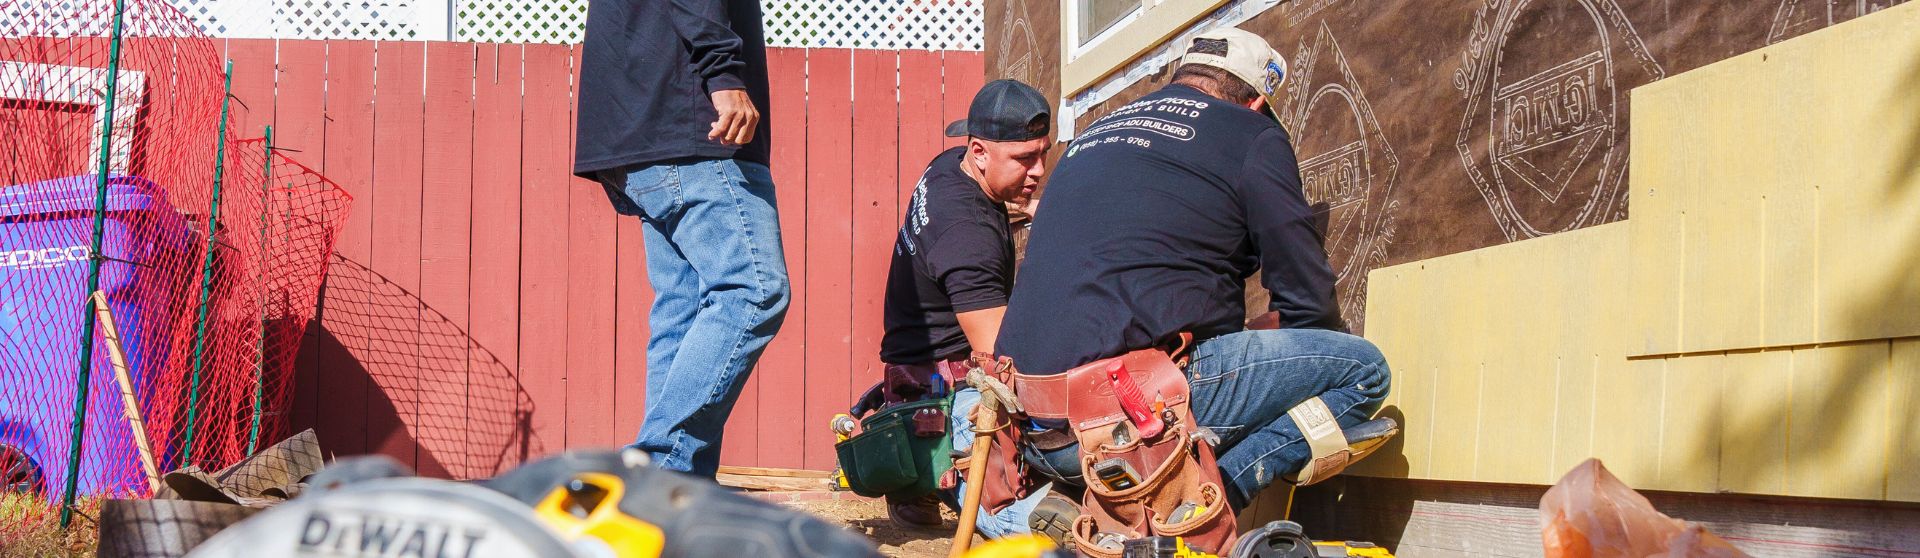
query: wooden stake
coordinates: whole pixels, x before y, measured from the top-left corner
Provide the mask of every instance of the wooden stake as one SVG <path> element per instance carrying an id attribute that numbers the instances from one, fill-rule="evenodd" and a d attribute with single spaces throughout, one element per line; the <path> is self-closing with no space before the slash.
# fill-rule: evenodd
<path id="1" fill-rule="evenodd" d="M 110 308 L 103 291 L 95 291 L 91 299 L 101 328 L 100 332 L 107 345 L 111 362 L 123 401 L 123 412 L 133 434 L 151 490 L 158 492 L 160 488 L 160 478 L 135 394 L 135 389 L 130 378 L 129 367 Z"/>

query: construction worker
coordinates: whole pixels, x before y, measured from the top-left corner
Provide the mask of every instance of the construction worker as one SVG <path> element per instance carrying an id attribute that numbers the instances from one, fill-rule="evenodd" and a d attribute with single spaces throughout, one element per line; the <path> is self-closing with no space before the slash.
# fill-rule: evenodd
<path id="1" fill-rule="evenodd" d="M 762 115 L 770 99 L 760 6 L 757 0 L 590 0 L 581 67 L 575 174 L 602 183 L 618 213 L 642 218 L 647 271 L 655 297 L 648 320 L 645 415 L 633 447 L 648 452 L 659 467 L 712 478 L 717 471 L 724 425 L 752 367 L 782 324 L 788 304 L 789 287 L 769 163 L 768 121 Z"/>
<path id="2" fill-rule="evenodd" d="M 879 355 L 887 367 L 877 397 L 900 399 L 931 391 L 942 394 L 948 385 L 965 377 L 972 352 L 992 353 L 1014 277 L 1015 259 L 1007 205 L 1030 197 L 1045 173 L 1045 160 L 1051 144 L 1049 103 L 1031 86 L 1012 79 L 987 83 L 973 98 L 967 117 L 948 126 L 946 135 L 967 138 L 965 145 L 951 148 L 933 158 L 917 183 L 894 246 L 884 302 L 884 332 Z M 942 524 L 938 501 L 931 498 L 888 502 L 891 520 L 907 526 L 933 527 Z M 872 408 L 894 401 L 863 401 L 860 406 Z M 978 395 L 958 394 L 963 402 Z M 922 387 L 939 382 L 938 388 Z"/>
<path id="3" fill-rule="evenodd" d="M 1068 146 L 1035 217 L 1025 259 L 995 347 L 1024 375 L 1051 376 L 1090 362 L 1139 350 L 1177 346 L 1182 333 L 1193 335 L 1187 376 L 1194 420 L 1220 438 L 1215 447 L 1229 505 L 1238 510 L 1276 479 L 1308 484 L 1335 473 L 1398 430 L 1390 420 L 1369 421 L 1388 393 L 1390 375 L 1384 356 L 1367 340 L 1345 333 L 1335 297 L 1335 279 L 1304 193 L 1288 132 L 1278 124 L 1271 107 L 1285 76 L 1284 61 L 1259 35 L 1229 27 L 1201 34 L 1190 42 L 1168 85 L 1095 121 Z M 1247 330 L 1242 282 L 1258 269 L 1279 329 Z M 1338 429 L 1325 420 L 1306 437 L 1294 417 L 1317 412 L 1337 420 Z"/>

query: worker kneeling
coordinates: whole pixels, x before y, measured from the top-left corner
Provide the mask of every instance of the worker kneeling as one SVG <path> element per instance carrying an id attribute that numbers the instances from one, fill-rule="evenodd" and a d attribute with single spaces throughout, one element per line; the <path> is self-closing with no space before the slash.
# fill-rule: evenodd
<path id="1" fill-rule="evenodd" d="M 963 426 L 951 432 L 957 444 L 946 443 L 948 386 L 965 378 L 974 352 L 991 355 L 1014 278 L 1015 259 L 1007 204 L 1028 200 L 1044 174 L 1051 119 L 1046 99 L 1032 87 L 1011 79 L 987 83 L 975 96 L 966 119 L 950 124 L 947 135 L 967 138 L 964 146 L 951 148 L 933 158 L 917 183 L 894 245 L 884 300 L 884 332 L 878 357 L 885 363 L 883 379 L 850 410 L 856 416 L 878 411 L 864 421 L 862 433 L 836 446 L 850 488 L 862 494 L 886 494 L 890 519 L 903 526 L 933 527 L 943 524 L 938 501 L 952 499 L 955 475 L 945 475 L 952 463 L 948 448 L 968 449 L 972 434 Z M 971 408 L 978 392 L 965 389 L 952 397 L 962 418 Z M 1001 523 L 989 523 L 989 535 L 1005 534 Z"/>
<path id="2" fill-rule="evenodd" d="M 1369 420 L 1388 393 L 1390 376 L 1385 359 L 1369 341 L 1346 333 L 1335 300 L 1334 277 L 1302 185 L 1288 134 L 1276 121 L 1270 105 L 1285 78 L 1284 62 L 1259 35 L 1225 28 L 1193 38 L 1169 85 L 1094 122 L 1067 148 L 1036 214 L 1028 249 L 996 343 L 1006 378 L 1031 424 L 1073 434 L 1087 491 L 1071 529 L 1078 550 L 1092 556 L 1119 556 L 1124 540 L 1153 535 L 1184 536 L 1195 548 L 1225 554 L 1235 538 L 1233 513 L 1275 480 L 1307 485 L 1336 474 L 1398 432 L 1391 419 Z M 1244 280 L 1257 271 L 1271 296 L 1269 323 L 1249 328 L 1243 295 Z"/>

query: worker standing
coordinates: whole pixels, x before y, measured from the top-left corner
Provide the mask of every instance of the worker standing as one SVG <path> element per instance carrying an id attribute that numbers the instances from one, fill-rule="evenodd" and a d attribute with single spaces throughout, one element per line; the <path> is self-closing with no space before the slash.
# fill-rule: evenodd
<path id="1" fill-rule="evenodd" d="M 789 300 L 789 286 L 769 164 L 768 83 L 760 5 L 757 0 L 591 0 L 581 63 L 575 174 L 602 183 L 617 213 L 642 219 L 647 271 L 656 298 L 649 313 L 645 415 L 633 447 L 649 452 L 657 466 L 711 478 L 717 472 L 724 424 L 754 364 L 782 324 Z"/>

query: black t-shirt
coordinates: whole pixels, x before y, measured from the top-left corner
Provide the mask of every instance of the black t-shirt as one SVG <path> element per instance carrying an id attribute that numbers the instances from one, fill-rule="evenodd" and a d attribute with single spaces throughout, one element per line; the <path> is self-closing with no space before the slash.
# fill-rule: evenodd
<path id="1" fill-rule="evenodd" d="M 582 53 L 574 173 L 591 180 L 598 171 L 686 158 L 733 158 L 768 165 L 771 115 L 762 16 L 759 0 L 590 0 Z M 717 115 L 709 93 L 744 88 L 762 116 L 752 142 L 735 148 L 706 138 Z"/>
<path id="2" fill-rule="evenodd" d="M 1244 329 L 1243 280 L 1260 268 L 1284 327 L 1343 329 L 1334 297 L 1334 277 L 1302 189 L 1294 154 L 1285 131 L 1270 118 L 1181 85 L 1170 85 L 1096 121 L 1066 149 L 1032 223 L 1027 252 L 996 346 L 1025 374 L 1054 374 L 1088 362 L 1163 343 L 1184 330 L 1204 339 Z"/>
<path id="3" fill-rule="evenodd" d="M 934 158 L 917 184 L 897 237 L 887 283 L 884 322 L 886 331 L 881 343 L 881 360 L 895 364 L 917 364 L 968 354 L 971 347 L 956 319 L 956 313 L 995 308 L 1006 305 L 1014 274 L 1014 256 L 1006 207 L 988 197 L 979 184 L 959 168 L 965 147 L 953 147 Z"/>

